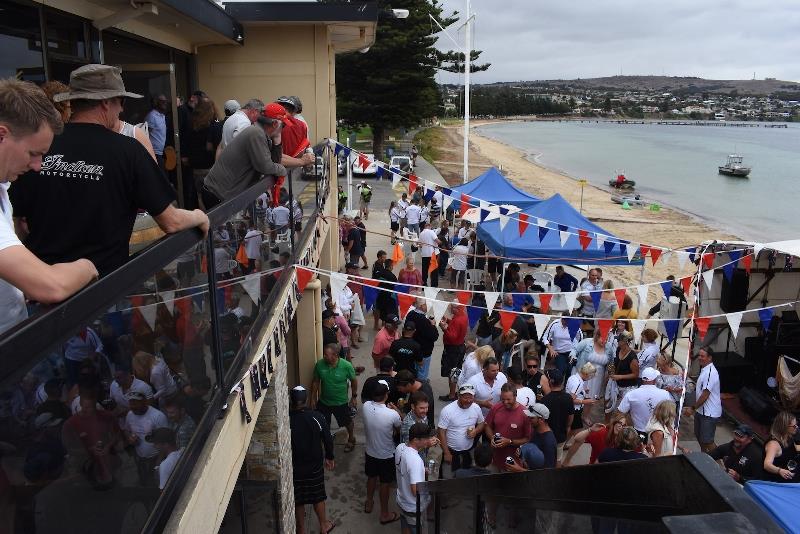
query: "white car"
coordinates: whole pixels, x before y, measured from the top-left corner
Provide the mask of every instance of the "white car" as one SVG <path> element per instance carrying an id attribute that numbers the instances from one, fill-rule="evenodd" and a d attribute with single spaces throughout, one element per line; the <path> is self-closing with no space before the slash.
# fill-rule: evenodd
<path id="1" fill-rule="evenodd" d="M 352 173 L 355 175 L 371 175 L 373 176 L 377 174 L 377 167 L 375 162 L 375 158 L 373 154 L 363 154 L 370 162 L 366 169 L 363 169 L 359 161 L 358 155 L 351 153 L 350 157 L 352 161 Z"/>
<path id="2" fill-rule="evenodd" d="M 413 168 L 412 161 L 410 157 L 405 155 L 396 155 L 391 158 L 390 163 L 390 167 L 398 169 L 405 172 L 413 172 Z"/>

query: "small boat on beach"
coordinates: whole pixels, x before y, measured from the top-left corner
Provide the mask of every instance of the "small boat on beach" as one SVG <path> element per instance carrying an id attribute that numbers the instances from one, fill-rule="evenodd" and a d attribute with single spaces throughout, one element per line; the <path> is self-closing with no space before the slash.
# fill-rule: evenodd
<path id="1" fill-rule="evenodd" d="M 743 156 L 736 154 L 729 154 L 725 165 L 719 166 L 718 169 L 719 174 L 740 177 L 747 177 L 751 171 L 751 168 L 742 164 Z"/>
<path id="2" fill-rule="evenodd" d="M 647 202 L 642 199 L 637 193 L 637 195 L 620 193 L 616 194 L 612 194 L 611 199 L 613 203 L 619 204 L 623 204 L 627 203 L 630 207 L 637 206 L 641 206 L 643 207 L 647 205 Z"/>
<path id="3" fill-rule="evenodd" d="M 636 182 L 632 180 L 627 179 L 624 173 L 619 172 L 614 180 L 609 180 L 609 186 L 615 189 L 622 190 L 626 190 L 630 191 L 634 189 Z"/>

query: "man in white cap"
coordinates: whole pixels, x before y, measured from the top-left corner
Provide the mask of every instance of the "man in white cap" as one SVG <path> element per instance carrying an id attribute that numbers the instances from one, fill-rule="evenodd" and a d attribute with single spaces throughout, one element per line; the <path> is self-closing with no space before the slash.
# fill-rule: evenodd
<path id="1" fill-rule="evenodd" d="M 72 117 L 63 134 L 54 139 L 38 173 L 32 172 L 20 178 L 10 193 L 16 216 L 26 218 L 29 233 L 25 244 L 45 263 L 69 262 L 84 257 L 92 260 L 101 275 L 108 274 L 128 261 L 129 243 L 138 210 L 145 209 L 164 232 L 170 233 L 198 226 L 204 236 L 208 229 L 208 217 L 200 210 L 188 211 L 174 207 L 175 193 L 156 163 L 140 143 L 132 138 L 120 135 L 111 130 L 117 123 L 126 98 L 142 98 L 137 94 L 126 91 L 121 76 L 121 68 L 90 63 L 70 73 L 70 92 L 55 95 L 55 101 L 71 101 Z"/>
<path id="2" fill-rule="evenodd" d="M 557 440 L 549 425 L 550 410 L 545 404 L 535 403 L 524 409 L 525 414 L 530 418 L 532 430 L 531 439 L 529 443 L 523 445 L 520 449 L 520 455 L 527 469 L 550 468 L 556 468 L 558 452 Z M 507 471 L 518 471 L 517 466 L 508 466 Z"/>
<path id="3" fill-rule="evenodd" d="M 440 414 L 438 426 L 438 437 L 443 449 L 443 462 L 450 464 L 452 474 L 459 469 L 471 467 L 472 463 L 470 452 L 473 447 L 475 437 L 481 434 L 484 428 L 484 417 L 480 407 L 475 402 L 475 387 L 468 383 L 461 386 L 458 390 L 458 398 L 443 408 Z"/>
<path id="4" fill-rule="evenodd" d="M 225 120 L 241 109 L 241 105 L 236 99 L 232 99 L 224 102 L 224 108 Z"/>
<path id="5" fill-rule="evenodd" d="M 394 461 L 395 441 L 400 435 L 401 419 L 398 411 L 386 405 L 389 392 L 389 383 L 380 379 L 373 389 L 372 399 L 363 404 L 363 420 L 365 432 L 365 473 L 367 477 L 367 493 L 364 509 L 365 513 L 371 513 L 374 505 L 374 492 L 379 483 L 379 491 L 380 511 L 379 520 L 382 525 L 396 521 L 400 519 L 398 513 L 389 511 L 389 493 L 396 476 Z"/>
<path id="6" fill-rule="evenodd" d="M 643 384 L 640 387 L 627 392 L 621 401 L 618 410 L 622 413 L 629 414 L 629 418 L 633 426 L 641 436 L 646 436 L 646 429 L 651 416 L 656 406 L 661 402 L 665 400 L 671 400 L 671 396 L 669 392 L 659 388 L 654 384 L 659 375 L 657 370 L 650 368 L 646 368 L 642 373 L 641 379 Z"/>

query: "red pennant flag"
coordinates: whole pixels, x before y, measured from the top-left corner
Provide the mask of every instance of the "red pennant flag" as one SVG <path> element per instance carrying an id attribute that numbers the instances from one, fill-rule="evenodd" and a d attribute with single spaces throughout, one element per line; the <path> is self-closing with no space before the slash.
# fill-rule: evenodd
<path id="1" fill-rule="evenodd" d="M 224 288 L 224 300 L 226 309 L 230 309 L 233 308 L 233 295 L 232 291 L 233 289 L 233 285 L 229 285 Z"/>
<path id="2" fill-rule="evenodd" d="M 520 237 L 523 235 L 528 226 L 528 215 L 524 213 L 518 213 L 519 223 L 519 233 Z"/>
<path id="3" fill-rule="evenodd" d="M 539 295 L 540 304 L 539 308 L 542 313 L 548 313 L 550 307 L 550 303 L 553 295 L 551 294 L 543 293 Z"/>
<path id="4" fill-rule="evenodd" d="M 705 253 L 702 257 L 702 261 L 706 268 L 711 269 L 713 266 L 715 253 Z"/>
<path id="5" fill-rule="evenodd" d="M 692 277 L 691 276 L 687 276 L 680 279 L 680 283 L 683 288 L 685 294 L 688 295 L 689 293 L 692 281 Z"/>
<path id="6" fill-rule="evenodd" d="M 578 229 L 579 240 L 580 244 L 583 250 L 587 249 L 592 240 L 592 238 L 588 235 L 588 231 Z"/>
<path id="7" fill-rule="evenodd" d="M 744 256 L 741 260 L 748 275 L 749 273 L 750 275 L 753 256 L 752 254 L 749 254 Z"/>
<path id="8" fill-rule="evenodd" d="M 517 314 L 513 312 L 509 311 L 500 311 L 500 321 L 502 328 L 503 333 L 507 332 L 511 327 L 515 319 Z"/>
<path id="9" fill-rule="evenodd" d="M 207 273 L 207 257 L 204 253 L 201 258 L 201 273 Z"/>
<path id="10" fill-rule="evenodd" d="M 370 162 L 368 158 L 363 154 L 359 153 L 358 158 L 358 162 L 359 168 L 360 166 L 362 170 L 366 170 L 369 166 Z"/>
<path id="11" fill-rule="evenodd" d="M 642 259 L 645 259 L 650 251 L 651 250 L 650 246 L 644 245 L 640 245 L 640 251 Z"/>
<path id="12" fill-rule="evenodd" d="M 408 178 L 409 182 L 409 193 L 414 193 L 418 186 L 417 180 L 417 176 L 413 174 L 410 174 Z"/>
<path id="13" fill-rule="evenodd" d="M 400 310 L 400 316 L 403 317 L 405 316 L 408 310 L 414 302 L 416 298 L 415 295 L 404 293 L 397 293 L 399 312 Z"/>
<path id="14" fill-rule="evenodd" d="M 433 254 L 431 257 L 428 269 L 428 274 L 432 273 L 436 270 L 437 270 L 439 266 L 438 261 L 438 254 Z"/>
<path id="15" fill-rule="evenodd" d="M 706 335 L 711 321 L 711 317 L 694 317 L 695 326 L 700 336 L 701 341 Z"/>
<path id="16" fill-rule="evenodd" d="M 618 305 L 619 309 L 623 309 L 624 299 L 626 295 L 626 289 L 622 288 L 618 289 L 615 289 L 614 292 Z"/>
<path id="17" fill-rule="evenodd" d="M 465 306 L 469 304 L 471 295 L 471 292 L 467 291 L 458 291 L 457 294 L 457 299 L 459 303 Z"/>
<path id="18" fill-rule="evenodd" d="M 601 341 L 606 339 L 611 328 L 614 322 L 614 319 L 597 319 L 598 328 L 601 333 Z"/>
<path id="19" fill-rule="evenodd" d="M 470 209 L 469 199 L 467 195 L 462 193 L 460 197 L 460 215 L 463 217 L 468 209 Z"/>
<path id="20" fill-rule="evenodd" d="M 299 292 L 302 293 L 314 274 L 312 271 L 302 268 L 298 267 L 296 270 L 298 287 Z"/>
<path id="21" fill-rule="evenodd" d="M 365 279 L 367 278 L 361 280 L 361 283 L 372 287 L 376 287 L 380 285 L 380 281 L 379 280 L 369 279 Z"/>
<path id="22" fill-rule="evenodd" d="M 664 251 L 660 248 L 655 247 L 650 249 L 650 253 L 652 262 L 652 264 L 654 267 L 656 263 L 660 257 L 663 252 Z"/>

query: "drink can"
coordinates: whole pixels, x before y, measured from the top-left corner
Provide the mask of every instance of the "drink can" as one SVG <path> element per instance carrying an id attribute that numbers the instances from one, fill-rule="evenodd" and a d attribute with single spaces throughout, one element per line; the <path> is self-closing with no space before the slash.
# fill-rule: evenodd
<path id="1" fill-rule="evenodd" d="M 494 442 L 498 442 L 500 441 L 502 436 L 501 435 L 500 433 L 495 433 L 494 436 Z"/>

